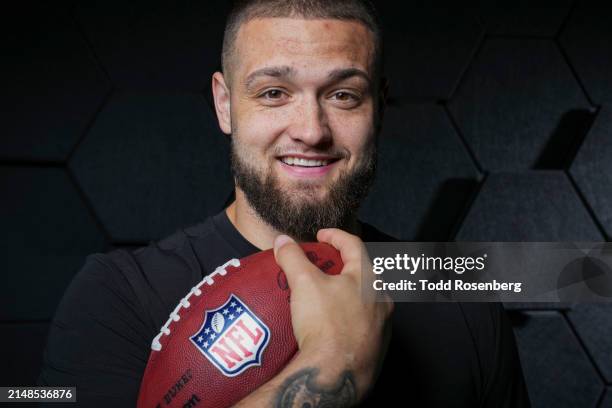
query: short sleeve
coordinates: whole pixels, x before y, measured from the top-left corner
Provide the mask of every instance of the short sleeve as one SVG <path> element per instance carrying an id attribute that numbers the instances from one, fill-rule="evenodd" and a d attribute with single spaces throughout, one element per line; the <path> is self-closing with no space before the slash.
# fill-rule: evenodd
<path id="1" fill-rule="evenodd" d="M 150 342 L 157 328 L 147 319 L 148 313 L 143 307 L 131 281 L 111 260 L 107 255 L 95 254 L 88 257 L 85 264 L 73 280 L 65 293 L 50 327 L 44 356 L 43 367 L 38 381 L 41 386 L 77 386 L 77 405 L 89 407 L 107 406 L 135 406 L 139 388 L 150 350 Z"/>
<path id="2" fill-rule="evenodd" d="M 482 373 L 482 382 L 481 407 L 510 408 L 529 408 L 530 404 L 513 331 L 511 324 L 501 304 L 497 303 L 475 304 L 465 304 L 461 306 L 473 336 L 479 359 Z"/>

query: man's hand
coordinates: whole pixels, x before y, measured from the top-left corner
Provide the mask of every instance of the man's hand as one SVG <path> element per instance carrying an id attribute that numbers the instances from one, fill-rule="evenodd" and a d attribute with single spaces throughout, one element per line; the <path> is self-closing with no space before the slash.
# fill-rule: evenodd
<path id="1" fill-rule="evenodd" d="M 300 247 L 287 236 L 279 236 L 276 241 L 274 251 L 277 262 L 285 272 L 291 291 L 291 311 L 294 334 L 297 340 L 300 354 L 312 357 L 315 362 L 322 364 L 317 382 L 331 382 L 344 374 L 351 374 L 355 381 L 357 395 L 361 397 L 375 380 L 376 372 L 386 348 L 385 327 L 392 310 L 392 303 L 364 303 L 361 295 L 362 275 L 362 267 L 370 262 L 362 241 L 358 237 L 338 229 L 323 229 L 317 235 L 317 240 L 330 244 L 340 251 L 344 266 L 340 275 L 330 276 L 322 272 L 308 260 Z"/>
<path id="2" fill-rule="evenodd" d="M 369 265 L 370 261 L 362 241 L 357 237 L 338 229 L 326 229 L 318 231 L 317 240 L 330 244 L 340 251 L 344 266 L 340 275 L 327 275 L 309 261 L 300 247 L 289 237 L 282 235 L 275 240 L 274 251 L 276 260 L 286 274 L 291 291 L 290 304 L 294 334 L 297 340 L 299 352 L 289 365 L 276 377 L 241 402 L 246 406 L 251 403 L 273 403 L 276 407 L 311 406 L 328 406 L 341 407 L 354 405 L 361 400 L 374 383 L 388 345 L 390 326 L 389 322 L 393 307 L 390 299 L 384 303 L 364 302 L 361 295 L 361 284 L 371 284 L 363 281 L 362 267 Z"/>

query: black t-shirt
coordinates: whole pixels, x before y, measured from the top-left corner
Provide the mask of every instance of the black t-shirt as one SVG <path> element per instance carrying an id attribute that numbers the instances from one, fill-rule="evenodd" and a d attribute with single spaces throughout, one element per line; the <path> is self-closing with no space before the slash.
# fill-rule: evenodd
<path id="1" fill-rule="evenodd" d="M 87 407 L 135 407 L 142 376 L 149 356 L 151 342 L 180 299 L 205 276 L 231 258 L 241 258 L 259 251 L 232 226 L 224 211 L 202 223 L 180 231 L 165 239 L 134 251 L 116 250 L 109 253 L 90 255 L 64 295 L 51 325 L 39 385 L 77 386 L 77 405 Z M 524 407 L 529 405 L 511 328 L 501 306 L 496 304 L 431 303 L 427 304 L 397 303 L 393 317 L 393 334 L 389 350 L 378 381 L 366 405 L 386 406 L 391 398 L 394 406 L 441 407 Z M 390 241 L 394 239 L 363 223 L 362 236 L 363 241 Z"/>

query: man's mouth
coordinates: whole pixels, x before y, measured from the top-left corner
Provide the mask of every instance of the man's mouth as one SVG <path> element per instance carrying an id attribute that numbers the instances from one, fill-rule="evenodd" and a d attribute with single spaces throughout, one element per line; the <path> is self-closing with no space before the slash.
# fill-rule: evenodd
<path id="1" fill-rule="evenodd" d="M 341 158 L 330 156 L 307 157 L 287 155 L 288 156 L 282 156 L 277 158 L 281 164 L 286 173 L 293 177 L 304 178 L 318 178 L 326 175 Z"/>
<path id="2" fill-rule="evenodd" d="M 296 157 L 292 157 L 288 156 L 289 157 L 283 157 L 279 159 L 286 164 L 291 166 L 304 167 L 321 167 L 326 166 L 336 160 L 325 159 L 327 160 L 313 159 L 308 159 Z"/>

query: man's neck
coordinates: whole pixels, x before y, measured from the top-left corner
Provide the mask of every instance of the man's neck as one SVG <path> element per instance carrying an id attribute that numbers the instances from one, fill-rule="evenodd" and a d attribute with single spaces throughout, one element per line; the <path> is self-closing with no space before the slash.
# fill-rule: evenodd
<path id="1" fill-rule="evenodd" d="M 262 220 L 250 206 L 241 190 L 236 189 L 236 200 L 225 209 L 227 215 L 230 221 L 243 237 L 259 249 L 264 250 L 272 248 L 274 240 L 281 233 Z M 350 227 L 345 230 L 356 235 L 361 235 L 361 226 L 355 216 L 351 221 Z"/>

